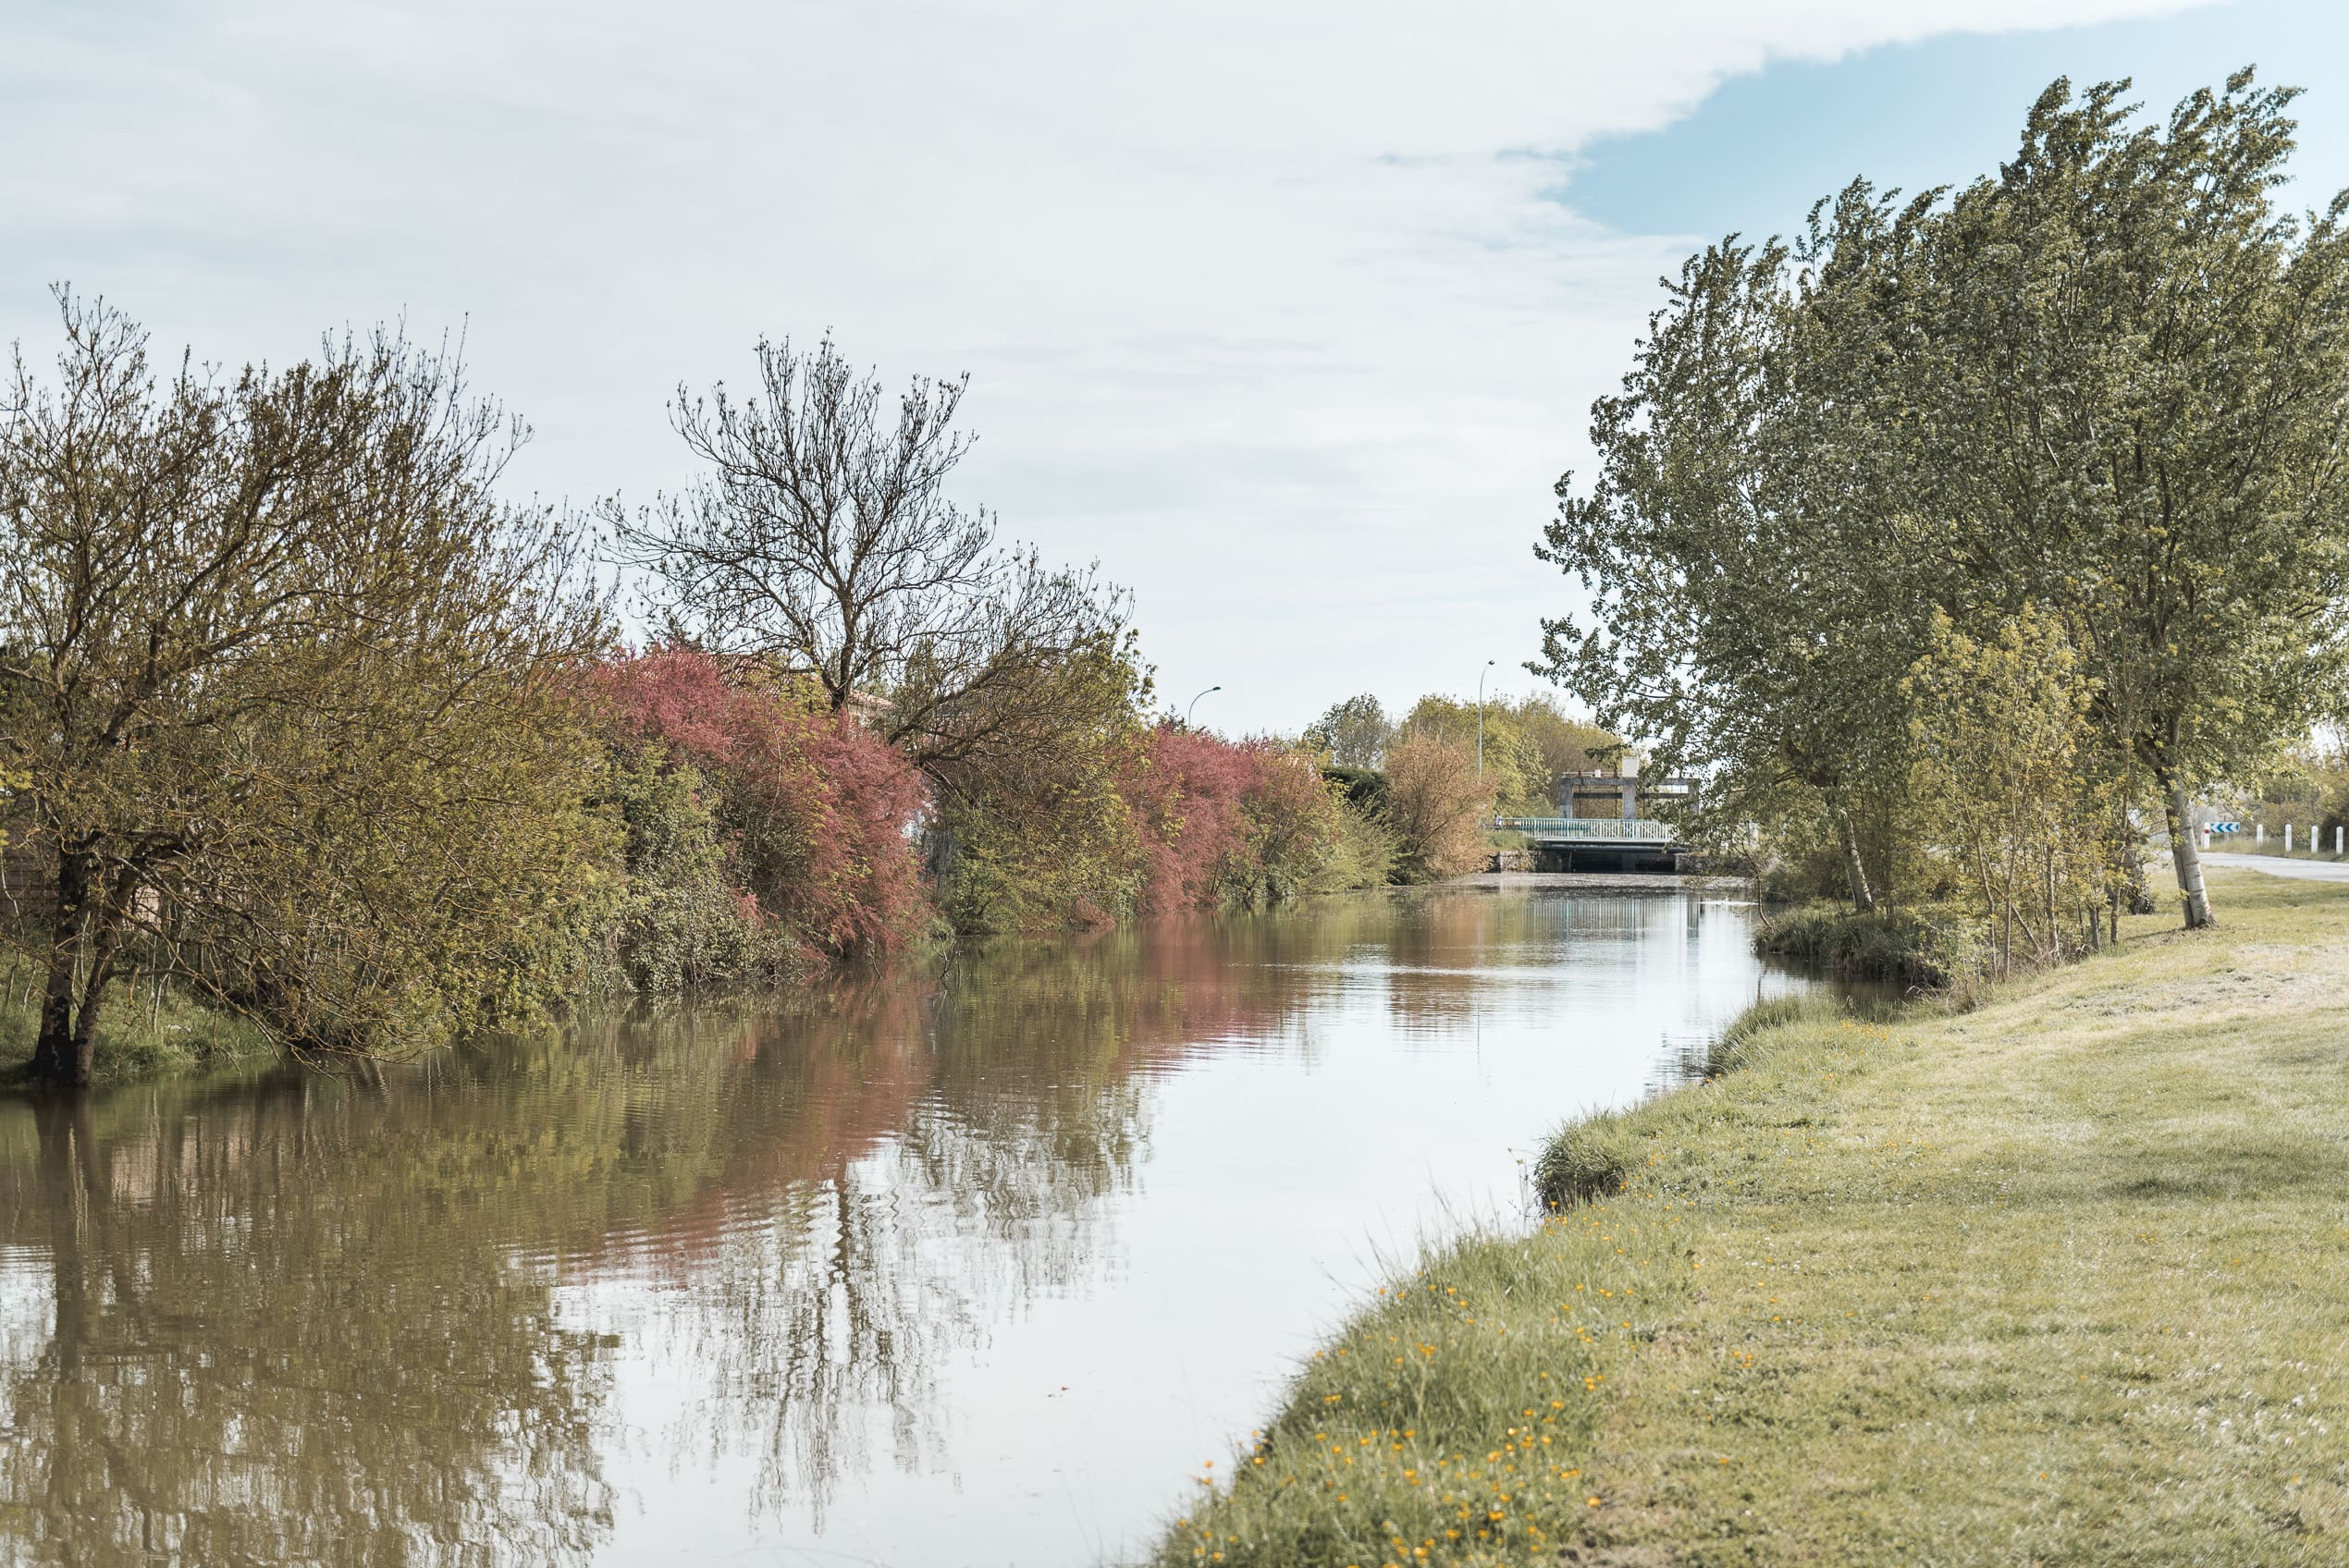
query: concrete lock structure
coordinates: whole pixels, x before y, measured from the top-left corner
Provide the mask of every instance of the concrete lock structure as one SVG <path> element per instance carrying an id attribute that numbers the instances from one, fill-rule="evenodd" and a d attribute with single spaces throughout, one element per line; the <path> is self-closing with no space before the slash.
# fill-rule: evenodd
<path id="1" fill-rule="evenodd" d="M 1670 873 L 1690 869 L 1690 851 L 1671 825 L 1642 816 L 1642 801 L 1685 801 L 1693 798 L 1697 780 L 1675 777 L 1643 779 L 1632 773 L 1569 772 L 1556 779 L 1557 815 L 1544 818 L 1495 818 L 1495 827 L 1523 833 L 1529 840 L 1525 853 L 1529 870 L 1556 872 Z"/>

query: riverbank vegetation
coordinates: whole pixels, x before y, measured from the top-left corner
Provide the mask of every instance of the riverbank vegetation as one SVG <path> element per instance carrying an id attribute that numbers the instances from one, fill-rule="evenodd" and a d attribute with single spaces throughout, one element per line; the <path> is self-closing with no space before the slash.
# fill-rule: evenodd
<path id="1" fill-rule="evenodd" d="M 204 1002 L 188 987 L 165 985 L 162 977 L 130 967 L 115 979 L 98 1016 L 93 1053 L 93 1083 L 124 1081 L 182 1069 L 215 1067 L 275 1057 L 277 1048 L 267 1033 L 247 1020 Z M 45 971 L 20 951 L 0 948 L 0 1071 L 29 1062 L 38 1040 Z"/>
<path id="2" fill-rule="evenodd" d="M 59 293 L 64 346 L 45 376 L 18 350 L 0 402 L 0 947 L 40 975 L 23 1074 L 62 1087 L 171 1057 L 123 1020 L 132 989 L 296 1051 L 373 1055 L 560 1016 L 581 998 L 791 978 L 828 963 L 899 952 L 936 934 L 1097 925 L 1151 912 L 1256 906 L 1304 893 L 1385 884 L 1408 852 L 1379 801 L 1324 778 L 1313 752 L 1273 740 L 1224 741 L 1159 715 L 1123 594 L 999 542 L 993 518 L 947 499 L 962 385 L 921 382 L 893 399 L 833 349 L 760 344 L 751 396 L 679 394 L 673 422 L 701 475 L 680 495 L 584 515 L 500 498 L 501 478 L 527 429 L 468 387 L 460 363 L 389 333 L 344 337 L 287 368 L 157 367 L 137 325 L 106 305 Z M 631 569 L 656 631 L 649 647 L 622 647 L 604 570 Z"/>
<path id="3" fill-rule="evenodd" d="M 1835 979 L 1893 980 L 1904 987 L 1948 992 L 1994 969 L 1994 955 L 1986 951 L 1983 928 L 1963 908 L 1949 903 L 1856 911 L 1847 905 L 1819 900 L 1764 913 L 1753 932 L 1756 951 Z"/>
<path id="4" fill-rule="evenodd" d="M 2033 106 L 2013 161 L 1962 189 L 1904 196 L 1859 181 L 1816 206 L 1794 242 L 1727 240 L 1691 259 L 1650 323 L 1621 391 L 1593 407 L 1594 477 L 1564 480 L 1543 554 L 1583 583 L 1590 610 L 1547 623 L 1543 668 L 1669 771 L 1704 779 L 1686 831 L 1723 856 L 1755 856 L 1784 894 L 1842 897 L 1854 909 L 1947 907 L 1974 928 L 1973 947 L 1998 972 L 2073 957 L 2109 938 L 2123 911 L 2150 908 L 2146 863 L 2164 839 L 2187 925 L 2212 922 L 2193 831 L 2196 806 L 2260 774 L 2339 710 L 2349 640 L 2349 474 L 2339 412 L 2349 394 L 2349 205 L 2297 215 L 2279 205 L 2293 134 L 2290 91 L 2257 87 L 2248 69 L 2146 125 L 2113 82 L 2077 94 L 2060 80 Z"/>
<path id="5" fill-rule="evenodd" d="M 1481 1237 L 1429 1256 L 1310 1360 L 1281 1412 L 1240 1457 L 1236 1483 L 1206 1490 L 1159 1548 L 1159 1563 L 1294 1564 L 1893 1562 L 2179 1562 L 2331 1560 L 2349 1525 L 2349 1379 L 2333 1353 L 2349 1259 L 2338 1210 L 2344 1093 L 2335 1047 L 2349 1022 L 2349 889 L 2224 872 L 2229 926 L 2187 941 L 2160 916 L 2123 917 L 2123 942 L 2081 963 L 2018 977 L 1970 1012 L 1919 1007 L 1881 1023 L 1814 1004 L 1772 1004 L 1730 1040 L 1713 1081 L 1568 1130 L 1541 1162 L 1548 1196 L 1566 1204 L 1531 1235 Z"/>

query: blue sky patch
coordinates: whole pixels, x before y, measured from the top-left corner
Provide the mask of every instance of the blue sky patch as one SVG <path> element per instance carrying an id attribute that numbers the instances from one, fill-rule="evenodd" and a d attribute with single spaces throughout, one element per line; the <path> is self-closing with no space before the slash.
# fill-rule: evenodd
<path id="1" fill-rule="evenodd" d="M 1726 81 L 1691 115 L 1658 131 L 1596 141 L 1562 185 L 1560 198 L 1582 215 L 1623 232 L 1716 238 L 1733 230 L 1751 236 L 1796 231 L 1813 202 L 1861 176 L 1911 191 L 1987 174 L 2014 151 L 2029 104 L 2059 74 L 2080 85 L 2123 75 L 2134 80 L 2134 98 L 2160 114 L 2198 85 L 2217 86 L 2241 64 L 2257 65 L 2261 80 L 2309 87 L 2295 106 L 2302 130 L 2290 203 L 2319 207 L 2349 181 L 2349 89 L 2338 70 L 2349 57 L 2349 6 L 2337 0 L 2238 0 L 2163 18 L 2027 33 L 1955 36 L 1865 51 L 1830 64 L 1785 62 Z"/>

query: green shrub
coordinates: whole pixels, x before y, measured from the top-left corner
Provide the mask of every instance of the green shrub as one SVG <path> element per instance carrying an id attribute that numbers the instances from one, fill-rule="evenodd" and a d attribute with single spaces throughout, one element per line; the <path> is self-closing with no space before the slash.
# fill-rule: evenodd
<path id="1" fill-rule="evenodd" d="M 660 744 L 646 742 L 614 756 L 606 782 L 605 802 L 624 823 L 626 878 L 609 925 L 609 965 L 594 988 L 670 994 L 707 984 L 787 973 L 792 951 L 779 932 L 763 931 L 752 905 L 735 887 L 704 776 L 690 763 L 672 761 Z"/>
<path id="2" fill-rule="evenodd" d="M 1372 768 L 1332 766 L 1323 767 L 1322 771 L 1324 780 L 1338 787 L 1343 792 L 1347 804 L 1362 814 L 1374 815 L 1384 811 L 1389 787 L 1386 774 Z"/>
<path id="3" fill-rule="evenodd" d="M 1753 938 L 1757 952 L 1790 960 L 1840 978 L 1888 979 L 1924 987 L 1944 988 L 1981 972 L 1990 949 L 1978 919 L 1951 906 L 1934 905 L 1862 912 L 1818 902 L 1802 906 L 1765 917 Z"/>
<path id="4" fill-rule="evenodd" d="M 1383 888 L 1391 882 L 1402 852 L 1400 839 L 1380 813 L 1355 808 L 1348 800 L 1338 815 L 1338 832 L 1327 848 L 1322 864 L 1313 871 L 1305 890 L 1318 894 Z"/>
<path id="5" fill-rule="evenodd" d="M 1535 1194 L 1545 1209 L 1557 1209 L 1599 1198 L 1618 1191 L 1641 1158 L 1626 1127 L 1626 1112 L 1607 1110 L 1565 1127 L 1553 1136 L 1535 1164 L 1534 1178 Z"/>

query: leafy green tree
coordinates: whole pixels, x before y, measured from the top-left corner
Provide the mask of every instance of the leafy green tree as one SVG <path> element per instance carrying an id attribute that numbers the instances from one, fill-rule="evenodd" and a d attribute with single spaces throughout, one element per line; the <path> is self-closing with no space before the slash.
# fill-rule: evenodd
<path id="1" fill-rule="evenodd" d="M 1334 704 L 1305 731 L 1307 742 L 1326 750 L 1334 766 L 1352 769 L 1373 769 L 1378 767 L 1394 729 L 1375 695 L 1364 692 Z"/>
<path id="2" fill-rule="evenodd" d="M 1800 248 L 1725 242 L 1691 260 L 1639 348 L 1623 392 L 1593 410 L 1600 470 L 1587 494 L 1567 482 L 1543 554 L 1584 581 L 1591 613 L 1549 622 L 1542 668 L 1593 700 L 1602 720 L 1654 742 L 1666 766 L 1706 768 L 1713 814 L 1768 824 L 1821 816 L 1836 826 L 1854 903 L 1871 905 L 1870 840 L 1880 882 L 1914 836 L 1904 676 L 1925 651 L 1937 610 L 1978 639 L 2031 603 L 2058 618 L 2093 680 L 2092 718 L 2132 797 L 2146 784 L 2164 803 L 2188 925 L 2210 923 L 2188 808 L 2215 781 L 2241 775 L 2331 710 L 2349 650 L 2349 480 L 2341 409 L 2349 398 L 2349 309 L 2340 200 L 2304 219 L 2273 205 L 2291 141 L 2288 91 L 2254 91 L 2249 71 L 2183 102 L 2162 127 L 2134 127 L 2117 82 L 2076 99 L 2060 80 L 2033 108 L 2019 153 L 1995 178 L 1898 204 L 1861 181 L 1814 211 Z"/>
<path id="3" fill-rule="evenodd" d="M 1433 692 L 1419 699 L 1398 727 L 1401 731 L 1429 734 L 1465 749 L 1474 766 L 1482 745 L 1482 770 L 1497 807 L 1513 815 L 1545 815 L 1555 808 L 1555 776 L 1538 741 L 1519 726 L 1511 708 L 1498 698 L 1486 701 L 1481 721 L 1477 704 Z"/>
<path id="4" fill-rule="evenodd" d="M 2016 159 L 1961 192 L 1944 213 L 1908 225 L 1916 278 L 1892 331 L 1902 446 L 1937 454 L 1920 468 L 1921 545 L 2007 610 L 2031 598 L 2060 615 L 2099 687 L 2096 715 L 2112 747 L 2152 781 L 2164 806 L 2188 926 L 2211 924 L 2189 806 L 2214 781 L 2242 774 L 2338 706 L 2349 616 L 2349 243 L 2342 227 L 2349 194 L 2306 218 L 2276 206 L 2293 141 L 2292 89 L 2257 89 L 2247 68 L 2217 92 L 2194 92 L 2158 127 L 2135 126 L 2121 80 L 2075 97 L 2060 80 L 2034 105 Z"/>
<path id="5" fill-rule="evenodd" d="M 1880 524 L 1892 501 L 1872 474 L 1864 430 L 1834 395 L 1855 358 L 1832 329 L 1839 280 L 1821 267 L 1789 284 L 1794 258 L 1783 245 L 1724 242 L 1690 260 L 1638 348 L 1622 392 L 1593 404 L 1592 435 L 1601 467 L 1586 494 L 1559 480 L 1559 510 L 1537 553 L 1580 579 L 1589 614 L 1544 621 L 1544 654 L 1533 668 L 1592 703 L 1601 725 L 1648 744 L 1664 772 L 1705 771 L 1707 813 L 1732 823 L 1821 815 L 1842 846 L 1851 901 L 1866 910 L 1877 896 L 1861 853 L 1867 825 L 1900 786 L 1906 733 L 1897 685 L 1916 655 L 1915 584 L 1903 561 L 1882 551 Z"/>
<path id="6" fill-rule="evenodd" d="M 576 962 L 561 935 L 590 895 L 603 843 L 581 804 L 592 778 L 593 750 L 566 709 L 563 668 L 605 640 L 601 605 L 573 570 L 575 537 L 558 514 L 500 503 L 494 484 L 523 429 L 466 391 L 459 366 L 386 336 L 326 343 L 317 358 L 277 371 L 154 373 L 141 332 L 116 312 L 59 293 L 65 339 L 53 384 L 39 380 L 18 351 L 0 403 L 0 751 L 29 780 L 10 803 L 50 885 L 43 1010 L 32 1072 L 52 1084 L 87 1084 L 100 1002 L 129 941 L 159 946 L 179 972 L 298 1044 L 362 1047 L 458 1026 L 551 995 Z"/>
<path id="7" fill-rule="evenodd" d="M 1538 693 L 1502 704 L 1510 722 L 1531 741 L 1540 753 L 1539 772 L 1549 780 L 1569 772 L 1597 772 L 1622 764 L 1627 749 L 1621 738 L 1597 725 L 1572 718 L 1564 712 L 1555 698 L 1545 693 Z"/>
<path id="8" fill-rule="evenodd" d="M 2019 953 L 2027 962 L 2050 963 L 2097 939 L 2097 908 L 2109 895 L 2112 778 L 2087 719 L 2095 692 L 2057 618 L 2028 606 L 1978 643 L 1937 614 L 1930 647 L 1909 674 L 1918 801 L 1935 816 L 1963 873 L 1956 881 L 1993 933 L 1997 973 L 2007 974 Z"/>

